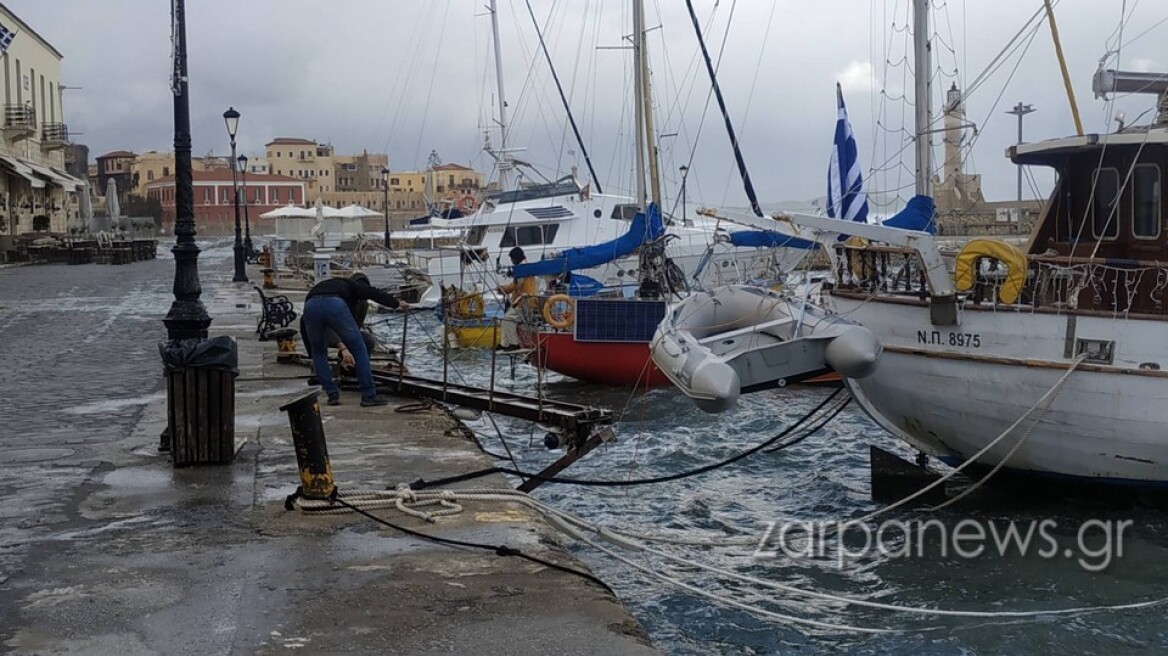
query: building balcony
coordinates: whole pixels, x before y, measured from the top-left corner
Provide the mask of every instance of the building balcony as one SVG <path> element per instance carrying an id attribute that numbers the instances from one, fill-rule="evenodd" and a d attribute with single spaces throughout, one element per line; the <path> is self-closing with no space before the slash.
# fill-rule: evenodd
<path id="1" fill-rule="evenodd" d="M 14 140 L 26 139 L 35 135 L 37 130 L 36 112 L 31 106 L 10 104 L 5 106 L 3 131 L 8 138 Z"/>
<path id="2" fill-rule="evenodd" d="M 43 123 L 41 144 L 42 150 L 49 151 L 62 149 L 69 145 L 67 124 L 61 123 Z"/>
<path id="3" fill-rule="evenodd" d="M 310 163 L 315 161 L 315 156 L 310 153 L 304 156 L 297 156 L 297 162 Z"/>

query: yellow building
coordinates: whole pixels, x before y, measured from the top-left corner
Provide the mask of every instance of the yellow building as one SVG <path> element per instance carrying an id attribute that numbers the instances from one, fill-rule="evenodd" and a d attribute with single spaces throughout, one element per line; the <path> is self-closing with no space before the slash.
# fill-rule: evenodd
<path id="1" fill-rule="evenodd" d="M 307 189 L 307 202 L 311 205 L 320 195 L 336 191 L 335 176 L 334 148 L 330 145 L 322 145 L 310 140 L 298 138 L 278 137 L 265 145 L 265 155 L 268 162 L 268 173 L 276 175 L 285 175 L 305 181 Z"/>
<path id="2" fill-rule="evenodd" d="M 49 229 L 62 234 L 79 225 L 75 190 L 84 183 L 65 173 L 64 149 L 68 144 L 68 132 L 63 116 L 60 72 L 63 55 L 4 5 L 0 3 L 0 35 L 12 35 L 10 44 L 0 57 L 3 81 L 4 106 L 3 125 L 0 129 L 0 236 L 34 231 L 34 217 L 48 217 Z"/>
<path id="3" fill-rule="evenodd" d="M 146 185 L 154 181 L 174 174 L 176 169 L 174 152 L 161 153 L 156 151 L 150 151 L 136 155 L 130 169 L 134 195 L 144 198 L 146 197 Z M 208 169 L 201 158 L 192 158 L 192 171 L 203 171 Z"/>

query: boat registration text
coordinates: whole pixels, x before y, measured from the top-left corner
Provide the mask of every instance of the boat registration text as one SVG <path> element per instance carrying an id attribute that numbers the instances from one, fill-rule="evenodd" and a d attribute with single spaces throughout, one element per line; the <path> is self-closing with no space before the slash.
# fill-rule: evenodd
<path id="1" fill-rule="evenodd" d="M 944 345 L 960 347 L 977 348 L 981 348 L 981 339 L 980 334 L 959 332 L 944 332 L 936 330 L 929 331 L 925 330 L 917 330 L 918 343 L 929 345 Z"/>

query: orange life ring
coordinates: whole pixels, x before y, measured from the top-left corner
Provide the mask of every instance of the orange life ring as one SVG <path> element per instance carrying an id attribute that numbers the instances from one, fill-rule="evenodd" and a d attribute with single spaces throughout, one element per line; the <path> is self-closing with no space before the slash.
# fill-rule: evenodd
<path id="1" fill-rule="evenodd" d="M 542 309 L 542 314 L 543 318 L 548 325 L 558 330 L 564 330 L 569 328 L 573 325 L 574 319 L 574 299 L 566 294 L 560 293 L 549 297 L 545 302 Z M 561 303 L 567 303 L 567 310 L 557 315 L 553 310 L 554 306 Z"/>
<path id="2" fill-rule="evenodd" d="M 475 204 L 475 200 L 472 196 L 467 196 L 462 199 L 459 204 L 461 209 L 465 211 L 473 210 Z"/>

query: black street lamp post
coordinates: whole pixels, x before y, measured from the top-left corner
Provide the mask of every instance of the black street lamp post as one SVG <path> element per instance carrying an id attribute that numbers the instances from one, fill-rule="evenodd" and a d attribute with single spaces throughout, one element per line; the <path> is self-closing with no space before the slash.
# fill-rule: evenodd
<path id="1" fill-rule="evenodd" d="M 230 106 L 223 116 L 230 140 L 232 177 L 234 197 L 235 238 L 234 247 L 234 282 L 247 282 L 244 247 L 241 231 L 241 218 L 239 192 L 236 169 L 236 136 L 240 113 Z"/>
<path id="2" fill-rule="evenodd" d="M 253 243 L 250 236 L 249 204 L 247 196 L 248 192 L 247 181 L 247 168 L 248 158 L 244 155 L 239 155 L 237 159 L 241 173 L 243 202 L 244 224 L 245 235 L 244 240 L 245 251 L 248 258 L 253 257 L 255 253 Z"/>
<path id="3" fill-rule="evenodd" d="M 389 207 L 388 200 L 389 169 L 387 167 L 382 169 L 383 181 L 383 192 L 384 196 L 383 200 L 384 226 L 384 245 L 389 250 L 390 246 Z"/>
<path id="4" fill-rule="evenodd" d="M 173 289 L 174 300 L 164 320 L 169 340 L 206 339 L 212 320 L 201 301 L 201 288 L 198 272 L 198 257 L 200 250 L 195 242 L 196 233 L 191 152 L 192 148 L 191 139 L 184 0 L 173 0 L 172 9 L 173 68 L 172 77 L 176 190 L 174 232 L 176 239 L 172 251 L 175 262 Z"/>

